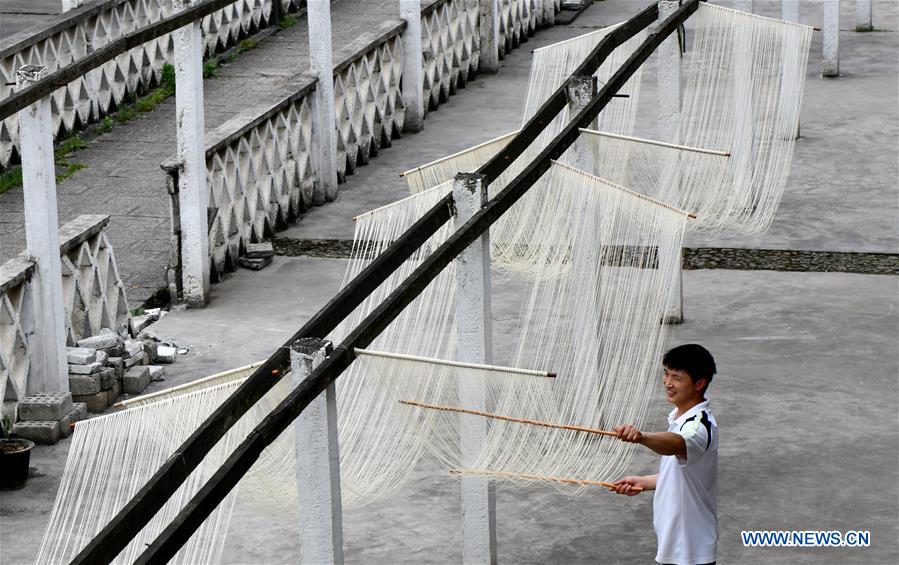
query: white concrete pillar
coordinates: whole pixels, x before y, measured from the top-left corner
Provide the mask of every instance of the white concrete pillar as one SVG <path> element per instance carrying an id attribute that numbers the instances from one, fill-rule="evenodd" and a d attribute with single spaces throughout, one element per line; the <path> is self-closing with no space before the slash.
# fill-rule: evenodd
<path id="1" fill-rule="evenodd" d="M 69 391 L 66 353 L 65 311 L 63 297 L 53 140 L 54 136 L 49 95 L 19 112 L 20 141 L 27 253 L 36 263 L 33 293 L 34 332 L 30 339 L 32 353 L 25 393 Z M 26 65 L 16 71 L 16 88 L 21 91 L 44 77 L 46 66 Z"/>
<path id="2" fill-rule="evenodd" d="M 181 231 L 181 256 L 183 301 L 190 307 L 203 307 L 208 302 L 210 282 L 210 266 L 207 212 L 209 197 L 206 175 L 204 101 L 202 61 L 203 52 L 200 22 L 196 21 L 173 32 L 175 56 L 177 147 L 180 169 L 178 174 L 179 212 Z M 176 13 L 188 8 L 198 0 L 175 0 L 173 5 Z"/>
<path id="3" fill-rule="evenodd" d="M 555 0 L 543 0 L 543 19 L 546 26 L 550 26 L 554 25 L 555 7 Z"/>
<path id="4" fill-rule="evenodd" d="M 338 565 L 343 563 L 342 513 L 337 425 L 336 390 L 333 383 L 307 407 L 294 422 L 296 454 L 297 482 L 299 495 L 300 563 L 304 565 Z M 299 385 L 331 352 L 331 342 L 316 338 L 302 338 L 291 344 L 291 373 L 294 386 Z"/>
<path id="5" fill-rule="evenodd" d="M 822 77 L 839 77 L 839 48 L 840 4 L 839 0 L 824 0 L 823 5 L 823 23 L 822 27 L 823 43 L 823 54 Z"/>
<path id="6" fill-rule="evenodd" d="M 566 92 L 568 99 L 569 120 L 573 118 L 588 105 L 597 91 L 597 79 L 593 76 L 573 76 L 566 82 Z M 571 165 L 591 175 L 596 175 L 593 151 L 583 136 L 579 136 L 569 151 L 568 155 Z M 596 129 L 596 119 L 588 127 L 588 129 Z"/>
<path id="7" fill-rule="evenodd" d="M 337 163 L 337 134 L 335 118 L 331 29 L 330 0 L 308 0 L 307 9 L 310 61 L 310 70 L 316 76 L 317 81 L 313 94 L 312 154 L 318 182 L 314 189 L 313 198 L 314 204 L 319 205 L 335 200 L 338 194 Z"/>
<path id="8" fill-rule="evenodd" d="M 492 322 L 489 232 L 485 233 L 462 252 L 456 261 L 456 297 L 457 357 L 459 361 L 477 363 L 492 363 Z M 461 480 L 463 525 L 463 563 L 467 565 L 484 565 L 497 563 L 496 542 L 496 515 L 495 486 L 485 477 L 463 476 Z M 479 211 L 487 200 L 487 183 L 485 175 L 473 173 L 459 173 L 454 179 L 453 194 L 456 210 L 455 222 L 457 229 Z M 472 466 L 486 439 L 488 421 L 484 418 L 468 417 L 462 419 L 461 437 L 462 455 L 461 462 L 463 468 Z M 486 390 L 483 382 L 463 382 L 459 390 L 461 405 L 468 409 L 486 410 Z"/>
<path id="9" fill-rule="evenodd" d="M 403 131 L 416 133 L 423 129 L 424 111 L 423 80 L 424 80 L 423 63 L 421 21 L 421 0 L 400 0 L 400 17 L 405 20 L 407 24 L 402 36 L 403 55 L 402 95 L 405 108 Z"/>
<path id="10" fill-rule="evenodd" d="M 497 73 L 499 66 L 499 15 L 498 0 L 479 0 L 479 31 L 480 37 L 479 60 L 479 73 Z"/>
<path id="11" fill-rule="evenodd" d="M 873 31 L 872 12 L 872 4 L 871 0 L 857 0 L 856 26 L 855 31 Z"/>
<path id="12" fill-rule="evenodd" d="M 658 48 L 658 85 L 659 93 L 657 122 L 660 141 L 681 144 L 682 69 L 682 60 L 677 35 L 672 33 Z M 684 317 L 683 310 L 682 273 L 679 267 L 668 301 L 668 307 L 664 317 L 664 322 L 670 324 L 682 324 Z M 659 0 L 659 21 L 666 19 L 679 8 L 679 2 L 675 0 Z M 680 177 L 676 176 L 675 182 L 680 182 Z"/>

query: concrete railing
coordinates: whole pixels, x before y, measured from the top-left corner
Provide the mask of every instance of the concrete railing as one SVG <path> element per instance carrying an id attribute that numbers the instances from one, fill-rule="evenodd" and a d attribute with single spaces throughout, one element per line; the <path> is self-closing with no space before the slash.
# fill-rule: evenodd
<path id="1" fill-rule="evenodd" d="M 99 333 L 100 328 L 127 329 L 130 316 L 124 286 L 118 275 L 113 249 L 106 232 L 109 215 L 82 215 L 59 229 L 67 345 L 74 345 L 77 340 Z M 34 391 L 28 387 L 32 349 L 29 343 L 37 330 L 33 303 L 36 263 L 24 253 L 4 263 L 0 269 L 0 402 L 18 399 Z"/>
<path id="2" fill-rule="evenodd" d="M 0 48 L 0 99 L 11 96 L 15 82 L 15 71 L 25 64 L 43 65 L 51 73 L 76 61 L 120 37 L 173 14 L 172 0 L 107 0 L 92 3 L 59 16 L 40 32 L 22 38 Z M 52 111 L 56 136 L 66 135 L 114 111 L 127 99 L 144 92 L 159 82 L 163 65 L 174 61 L 174 43 L 169 33 L 121 55 L 54 92 L 52 96 Z M 261 28 L 272 24 L 275 16 L 305 6 L 305 0 L 237 0 L 230 5 L 204 18 L 202 22 L 205 53 L 211 53 L 227 48 Z M 0 170 L 19 158 L 17 117 L 11 116 L 0 122 Z"/>
<path id="3" fill-rule="evenodd" d="M 207 180 L 209 199 L 207 216 L 211 282 L 220 281 L 226 272 L 234 270 L 248 243 L 259 242 L 284 227 L 313 205 L 312 197 L 317 185 L 317 164 L 313 158 L 312 93 L 316 87 L 316 78 L 305 74 L 296 79 L 293 92 L 273 105 L 249 108 L 205 136 Z M 341 182 L 360 165 L 364 165 L 402 131 L 406 107 L 400 87 L 403 67 L 402 34 L 407 24 L 402 20 L 391 20 L 334 53 L 334 86 L 337 157 L 337 175 Z M 421 7 L 424 109 L 436 109 L 479 70 L 479 0 L 437 0 Z M 545 5 L 554 13 L 559 9 L 559 0 L 501 0 L 500 32 L 510 50 L 544 21 Z M 178 187 L 179 164 L 176 155 L 162 163 L 172 201 L 172 255 L 167 277 L 172 297 L 182 297 L 181 226 Z"/>

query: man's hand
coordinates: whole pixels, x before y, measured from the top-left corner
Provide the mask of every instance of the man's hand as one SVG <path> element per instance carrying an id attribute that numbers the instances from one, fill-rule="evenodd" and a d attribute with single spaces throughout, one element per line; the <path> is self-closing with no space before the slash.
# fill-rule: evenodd
<path id="1" fill-rule="evenodd" d="M 613 431 L 617 434 L 618 439 L 631 443 L 643 443 L 643 434 L 636 428 L 632 425 L 628 424 L 613 427 Z"/>
<path id="2" fill-rule="evenodd" d="M 649 476 L 626 476 L 614 483 L 615 488 L 609 488 L 610 491 L 629 496 L 633 496 L 647 490 L 654 490 L 655 488 L 657 475 Z M 633 487 L 641 487 L 643 490 L 633 490 Z"/>

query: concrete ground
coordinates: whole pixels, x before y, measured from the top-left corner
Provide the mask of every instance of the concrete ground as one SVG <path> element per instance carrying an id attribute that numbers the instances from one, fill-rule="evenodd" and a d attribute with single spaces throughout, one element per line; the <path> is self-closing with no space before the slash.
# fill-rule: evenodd
<path id="1" fill-rule="evenodd" d="M 899 563 L 899 477 L 896 454 L 899 447 L 899 350 L 899 278 L 892 276 L 723 270 L 685 272 L 686 323 L 673 329 L 672 344 L 699 341 L 715 353 L 720 372 L 709 393 L 720 426 L 719 563 Z M 698 237 L 696 244 L 824 250 L 897 252 L 897 81 L 895 32 L 859 34 L 843 32 L 843 78 L 820 80 L 820 33 L 813 44 L 802 116 L 803 139 L 799 144 L 783 204 L 772 229 L 756 239 Z M 344 260 L 279 257 L 263 272 L 239 271 L 213 288 L 212 303 L 203 311 L 174 311 L 154 326 L 158 334 L 194 348 L 171 366 L 166 383 L 153 383 L 152 391 L 266 357 L 334 294 L 346 267 Z M 300 239 L 351 238 L 351 216 L 406 195 L 398 172 L 503 133 L 518 123 L 530 48 L 616 22 L 635 10 L 635 2 L 608 0 L 593 6 L 571 26 L 546 31 L 506 59 L 498 77 L 481 77 L 429 118 L 423 133 L 401 139 L 343 185 L 340 201 L 312 211 L 284 235 Z M 498 489 L 499 558 L 502 563 L 650 563 L 655 549 L 650 495 L 624 498 L 595 489 L 573 498 L 550 487 L 501 484 Z M 347 563 L 457 563 L 462 559 L 458 481 L 441 470 L 421 469 L 401 494 L 344 512 L 344 538 Z M 0 494 L 0 554 L 4 563 L 32 562 L 49 516 L 69 441 L 35 449 L 28 488 Z M 276 563 L 297 561 L 296 520 L 292 510 L 274 512 L 242 499 L 236 509 L 224 554 L 226 563 Z M 871 530 L 871 548 L 746 548 L 740 541 L 741 530 Z M 899 10 L 891 1 L 875 4 L 875 26 L 896 30 Z M 497 312 L 517 301 L 510 289 L 497 288 L 494 299 Z M 805 23 L 821 25 L 814 4 L 802 5 Z M 659 388 L 655 428 L 663 426 L 666 411 Z M 654 459 L 647 455 L 632 471 L 652 473 Z M 855 22 L 844 1 L 844 29 Z M 773 5 L 755 0 L 765 14 Z"/>

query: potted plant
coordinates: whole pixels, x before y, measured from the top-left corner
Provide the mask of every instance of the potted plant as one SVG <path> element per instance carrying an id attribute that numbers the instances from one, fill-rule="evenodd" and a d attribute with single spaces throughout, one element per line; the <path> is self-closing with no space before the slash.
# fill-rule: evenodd
<path id="1" fill-rule="evenodd" d="M 9 416 L 4 416 L 0 422 L 0 428 L 2 428 L 2 437 L 0 437 L 0 490 L 15 490 L 25 486 L 27 479 L 30 460 L 30 453 L 35 444 L 28 439 L 10 437 L 12 423 Z"/>

